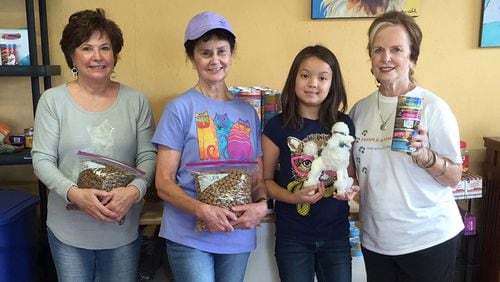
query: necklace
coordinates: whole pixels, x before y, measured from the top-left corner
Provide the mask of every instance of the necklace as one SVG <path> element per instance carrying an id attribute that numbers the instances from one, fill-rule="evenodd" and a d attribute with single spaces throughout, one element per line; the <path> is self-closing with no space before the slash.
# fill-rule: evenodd
<path id="1" fill-rule="evenodd" d="M 389 124 L 387 124 L 391 117 L 394 112 L 391 112 L 390 114 L 384 122 L 384 120 L 382 116 L 380 105 L 380 96 L 381 94 L 379 90 L 378 92 L 377 99 L 377 103 L 379 116 L 381 121 L 380 130 L 384 131 L 387 129 L 388 125 Z"/>
<path id="2" fill-rule="evenodd" d="M 380 95 L 382 95 L 380 92 L 380 90 L 378 90 L 377 101 L 378 111 L 381 122 L 380 129 L 381 130 L 383 131 L 387 129 L 389 120 L 391 119 L 391 116 L 396 112 L 394 111 L 390 113 L 390 114 L 384 122 L 384 120 L 382 116 L 380 105 Z M 406 92 L 403 92 L 402 96 L 403 95 L 408 92 L 415 88 L 415 86 L 411 81 L 408 85 Z"/>

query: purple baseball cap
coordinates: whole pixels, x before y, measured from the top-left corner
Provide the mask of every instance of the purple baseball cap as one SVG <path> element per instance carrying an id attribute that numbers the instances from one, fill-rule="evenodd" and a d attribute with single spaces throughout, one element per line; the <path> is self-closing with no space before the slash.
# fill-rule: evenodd
<path id="1" fill-rule="evenodd" d="M 228 31 L 236 37 L 228 21 L 222 16 L 216 13 L 210 11 L 206 11 L 196 15 L 190 20 L 188 24 L 185 32 L 184 43 L 189 40 L 193 40 L 197 39 L 207 32 L 214 29 L 223 29 Z"/>

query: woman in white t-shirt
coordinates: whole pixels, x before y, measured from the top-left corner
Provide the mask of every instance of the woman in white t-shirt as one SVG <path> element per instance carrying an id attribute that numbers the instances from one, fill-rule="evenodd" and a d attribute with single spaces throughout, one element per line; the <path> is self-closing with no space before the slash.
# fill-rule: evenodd
<path id="1" fill-rule="evenodd" d="M 362 224 L 362 244 L 368 281 L 407 281 L 452 281 L 459 238 L 463 225 L 451 188 L 457 184 L 461 177 L 461 162 L 457 121 L 448 105 L 435 94 L 416 85 L 412 75 L 418 58 L 422 32 L 412 17 L 400 12 L 388 12 L 375 19 L 368 31 L 369 39 L 368 50 L 371 61 L 371 70 L 379 86 L 373 93 L 356 103 L 350 113 L 356 129 L 356 140 L 353 151 L 360 188 L 360 217 Z M 407 145 L 413 152 L 392 151 L 391 147 L 398 99 L 402 95 L 417 97 L 421 102 L 420 121 L 414 128 L 414 136 L 409 138 Z"/>

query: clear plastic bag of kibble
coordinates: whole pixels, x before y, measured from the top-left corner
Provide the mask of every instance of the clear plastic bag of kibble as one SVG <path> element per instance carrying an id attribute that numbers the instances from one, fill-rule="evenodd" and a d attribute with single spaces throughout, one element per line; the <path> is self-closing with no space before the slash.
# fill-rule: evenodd
<path id="1" fill-rule="evenodd" d="M 186 168 L 192 173 L 199 202 L 200 201 L 207 204 L 224 208 L 229 210 L 234 206 L 248 204 L 252 202 L 252 174 L 256 168 L 257 161 L 246 161 L 226 160 L 224 161 L 211 161 L 187 163 Z M 206 230 L 206 226 L 201 221 L 197 221 L 195 228 L 196 231 L 202 231 Z"/>
<path id="2" fill-rule="evenodd" d="M 144 176 L 144 172 L 136 168 L 124 163 L 102 155 L 90 153 L 78 150 L 77 155 L 81 160 L 80 170 L 77 181 L 78 188 L 85 189 L 98 189 L 108 191 L 120 187 L 126 187 L 131 181 L 137 177 Z M 68 210 L 79 209 L 75 204 L 68 204 L 67 207 Z M 125 217 L 119 222 L 123 223 Z"/>

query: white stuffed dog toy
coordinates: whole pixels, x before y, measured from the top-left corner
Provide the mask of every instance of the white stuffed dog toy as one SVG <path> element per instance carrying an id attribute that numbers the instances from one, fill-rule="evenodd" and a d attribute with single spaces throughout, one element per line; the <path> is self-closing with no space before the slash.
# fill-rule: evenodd
<path id="1" fill-rule="evenodd" d="M 326 145 L 321 152 L 320 156 L 317 157 L 317 147 L 315 148 L 309 144 L 305 145 L 304 150 L 306 154 L 316 157 L 311 164 L 311 169 L 308 174 L 308 178 L 304 183 L 304 187 L 314 185 L 320 182 L 320 178 L 323 171 L 330 170 L 336 172 L 337 179 L 334 183 L 334 188 L 337 189 L 337 193 L 342 194 L 346 192 L 353 184 L 353 179 L 348 176 L 348 168 L 350 157 L 350 151 L 354 138 L 349 135 L 349 127 L 343 122 L 336 122 L 332 127 L 331 131 L 332 135 L 328 140 Z M 309 194 L 315 194 L 313 192 Z"/>

